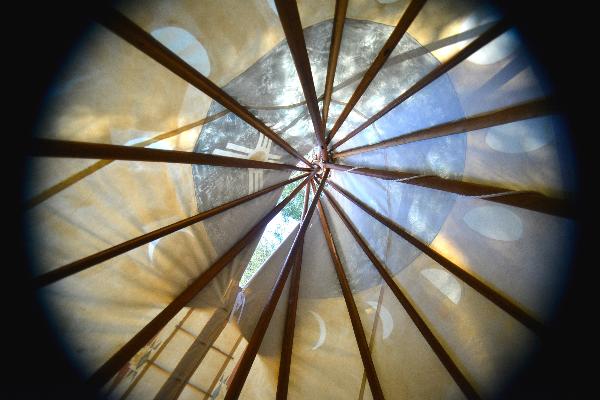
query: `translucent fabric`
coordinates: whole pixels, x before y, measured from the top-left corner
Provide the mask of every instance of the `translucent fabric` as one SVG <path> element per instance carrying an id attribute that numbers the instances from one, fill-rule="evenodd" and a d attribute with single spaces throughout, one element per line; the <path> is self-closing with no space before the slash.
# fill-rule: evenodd
<path id="1" fill-rule="evenodd" d="M 339 147 L 340 151 L 377 142 L 421 129 L 462 118 L 464 116 L 459 99 L 456 95 L 455 89 L 450 79 L 445 75 L 436 80 L 395 108 L 373 124 Z M 392 95 L 388 94 L 386 86 L 382 86 L 380 91 L 386 93 L 380 97 L 386 100 L 376 109 L 377 112 L 400 94 Z M 428 71 L 434 66 L 435 59 L 429 54 L 429 64 L 425 63 L 419 68 Z M 357 127 L 373 114 L 371 111 L 370 115 L 364 115 L 359 119 L 353 128 Z M 357 155 L 343 160 L 350 162 L 354 161 Z M 344 132 L 340 131 L 339 140 L 345 136 Z M 421 77 L 419 71 L 415 77 Z M 362 157 L 369 158 L 367 154 Z"/>
<path id="2" fill-rule="evenodd" d="M 275 204 L 281 189 L 248 202 L 244 206 L 256 208 L 256 213 L 248 214 L 246 207 L 241 214 L 233 210 L 158 239 L 67 278 L 42 290 L 43 298 L 56 317 L 56 325 L 60 326 L 65 340 L 78 346 L 77 359 L 85 365 L 84 371 L 90 373 L 140 329 L 255 224 Z M 46 239 L 36 247 L 38 259 L 44 260 L 43 266 L 50 270 L 69 262 L 189 216 L 191 210 L 173 215 L 177 207 L 184 205 L 185 195 L 193 208 L 193 192 L 171 191 L 166 199 L 155 195 L 166 190 L 164 184 L 148 185 L 148 181 L 140 183 L 140 194 L 146 194 L 148 201 L 143 201 L 147 209 L 141 207 L 128 211 L 125 205 L 131 200 L 121 195 L 126 189 L 118 190 L 118 178 L 132 191 L 131 182 L 126 174 L 116 174 L 110 191 L 96 191 L 106 195 L 110 201 L 100 196 L 89 197 L 90 207 L 77 207 L 77 214 L 67 212 L 72 205 L 66 199 L 80 199 L 76 194 L 65 192 L 31 211 L 31 222 L 38 233 L 47 232 Z M 231 286 L 235 287 L 256 245 L 257 239 L 244 250 L 191 303 L 194 307 L 220 307 L 231 293 Z M 188 182 L 192 182 L 188 166 L 146 163 L 114 162 L 114 168 L 137 168 L 139 174 L 145 164 L 150 165 L 149 179 L 161 180 L 161 173 L 186 168 Z M 235 218 L 236 233 L 222 236 L 215 235 L 213 244 L 208 240 L 207 232 L 218 231 L 229 224 L 229 218 Z M 73 186 L 74 191 L 102 185 L 104 178 L 101 173 L 90 177 L 81 184 Z M 103 211 L 107 220 L 112 215 L 120 215 L 123 221 L 119 226 L 117 218 L 108 225 L 97 226 L 97 213 Z M 52 235 L 53 230 L 61 226 L 62 236 Z M 105 338 L 102 346 L 96 343 L 99 334 Z M 162 209 L 169 213 L 156 221 Z M 182 252 L 174 249 L 183 245 L 188 251 Z M 111 173 L 111 167 L 106 167 L 103 173 Z M 89 294 L 89 287 L 100 289 Z M 177 182 L 179 178 L 171 178 L 166 182 Z M 168 197 L 173 203 L 169 209 Z M 68 234 L 72 235 L 71 240 L 66 240 Z M 121 308 L 125 303 L 131 306 Z"/>
<path id="3" fill-rule="evenodd" d="M 545 84 L 536 75 L 536 66 L 520 43 L 516 32 L 509 30 L 486 45 L 480 50 L 464 61 L 389 112 L 364 131 L 339 147 L 342 150 L 373 143 L 386 139 L 444 123 L 479 114 L 493 111 L 541 98 L 548 94 Z M 391 86 L 395 80 L 390 78 L 379 80 L 384 74 L 380 73 L 367 90 L 373 92 L 369 97 L 365 92 L 365 97 L 377 102 L 380 97 L 383 103 L 374 109 L 379 110 L 392 99 L 399 95 Z M 536 142 L 524 146 L 532 147 L 543 145 L 551 140 L 551 133 L 546 133 L 548 127 L 538 127 L 529 123 L 529 137 L 533 134 L 536 139 L 529 139 Z M 415 64 L 420 58 L 410 60 L 413 65 L 406 61 L 391 68 L 390 72 L 402 66 L 416 76 L 421 76 L 432 68 Z M 374 91 L 379 83 L 386 95 L 376 95 Z M 348 131 L 362 123 L 359 118 L 355 124 L 350 123 Z M 336 140 L 343 138 L 346 132 L 341 131 Z M 435 58 L 430 54 L 429 63 L 436 63 Z M 374 112 L 366 112 L 365 117 L 371 116 Z M 470 24 L 470 16 L 464 23 Z M 528 121 L 515 123 L 526 125 Z M 403 84 L 411 79 L 409 75 Z M 390 97 L 383 101 L 384 96 Z"/>
<path id="4" fill-rule="evenodd" d="M 285 286 L 248 376 L 240 397 L 249 399 L 256 398 L 269 398 L 274 397 L 276 389 L 280 354 L 283 335 L 283 328 L 286 316 L 289 285 L 289 278 Z M 241 306 L 238 311 L 237 323 L 242 334 L 248 339 L 252 336 L 258 320 L 267 302 L 297 233 L 297 227 L 289 235 L 280 246 L 263 265 L 250 281 L 240 294 Z M 226 393 L 228 386 L 224 385 L 220 393 Z"/>
<path id="5" fill-rule="evenodd" d="M 456 179 L 491 185 L 514 190 L 533 190 L 554 197 L 567 197 L 575 191 L 577 181 L 567 149 L 569 145 L 567 133 L 559 116 L 545 116 L 496 126 L 467 133 L 429 140 L 410 143 L 403 145 L 350 156 L 340 161 L 348 165 L 403 171 L 421 174 L 433 174 L 446 178 Z"/>
<path id="6" fill-rule="evenodd" d="M 409 297 L 443 344 L 454 341 L 457 345 L 469 335 L 477 335 L 477 341 L 470 351 L 450 347 L 450 354 L 466 376 L 479 384 L 475 389 L 485 392 L 485 388 L 496 387 L 511 376 L 508 365 L 516 365 L 527 358 L 534 338 L 532 334 L 502 311 L 426 256 L 422 254 L 395 276 L 396 281 Z M 384 393 L 392 395 L 400 390 L 404 393 L 429 389 L 435 392 L 414 394 L 419 397 L 441 397 L 454 398 L 461 393 L 432 353 L 424 353 L 414 360 L 415 368 L 407 365 L 415 354 L 415 349 L 430 350 L 385 284 L 382 293 L 380 284 L 362 291 L 358 282 L 370 280 L 369 275 L 376 273 L 370 262 L 359 261 L 365 257 L 354 255 L 358 250 L 351 236 L 338 227 L 335 231 L 339 250 L 342 254 L 357 303 L 365 333 L 372 332 L 374 318 L 370 314 L 375 313 L 381 320 L 382 339 L 375 335 L 375 345 L 371 342 L 375 367 L 380 377 L 390 370 L 389 364 L 402 361 L 403 368 L 393 369 L 395 378 L 381 381 Z M 519 295 L 535 293 L 534 285 L 552 285 L 552 274 L 558 282 L 563 277 L 559 271 L 552 273 L 545 271 L 542 283 L 537 276 L 524 276 L 521 263 L 512 268 L 503 258 L 498 266 L 484 253 L 488 258 L 479 260 L 479 270 L 494 271 L 493 283 L 506 282 L 501 288 L 504 293 Z M 412 335 L 421 345 L 407 346 L 413 350 L 404 355 L 391 356 L 390 352 L 395 350 L 378 351 L 381 347 L 393 343 L 396 352 L 406 347 L 398 345 L 400 340 L 385 342 L 395 329 L 404 329 L 401 341 L 406 340 Z M 473 318 L 477 315 L 489 315 L 494 314 L 494 323 L 485 318 L 476 334 L 472 330 L 477 324 L 464 318 Z M 552 308 L 542 290 L 535 299 L 529 298 L 526 304 L 545 305 L 546 309 Z M 369 218 L 366 214 L 358 214 L 357 209 L 345 208 L 353 221 Z M 424 369 L 425 374 L 420 386 L 417 366 L 430 365 L 424 360 L 428 358 L 432 364 Z M 394 263 L 380 257 L 394 276 Z M 500 338 L 494 334 L 494 329 L 501 329 L 507 333 Z M 503 267 L 511 269 L 504 277 L 498 276 Z M 405 383 L 397 371 L 406 371 L 408 375 Z M 431 375 L 436 369 L 441 376 L 432 380 Z M 466 249 L 473 247 L 473 238 L 469 239 Z M 358 262 L 363 268 L 359 270 L 351 266 Z M 448 248 L 438 249 L 444 254 L 449 254 Z M 339 225 L 332 214 L 332 226 Z M 406 325 L 411 326 L 412 334 L 407 331 Z M 511 254 L 514 246 L 504 254 Z M 502 329 L 496 324 L 507 324 Z M 536 274 L 530 268 L 527 273 Z M 460 339 L 455 336 L 450 337 L 444 335 L 459 335 Z M 437 298 L 439 303 L 432 303 Z"/>
<path id="7" fill-rule="evenodd" d="M 234 113 L 103 26 L 93 24 L 48 94 L 36 137 L 164 150 L 174 150 L 273 163 L 305 165 Z M 36 261 L 31 271 L 34 278 L 126 241 L 289 179 L 293 170 L 237 168 L 199 164 L 32 157 L 26 225 L 31 234 L 30 251 Z M 409 180 L 385 180 L 331 169 L 329 179 L 544 324 L 551 322 L 571 273 L 569 264 L 578 226 L 575 220 L 501 204 L 481 196 L 465 196 L 412 184 Z M 40 297 L 71 358 L 87 379 L 244 236 L 278 203 L 283 187 L 38 289 Z M 315 159 L 315 172 L 322 173 L 314 128 L 294 61 L 273 0 L 152 1 L 119 3 L 118 10 L 245 108 L 302 155 Z M 106 398 L 224 399 L 299 229 L 295 227 L 244 288 L 238 284 L 260 240 L 260 232 L 184 307 L 101 388 Z M 332 196 L 478 394 L 491 398 L 539 346 L 538 338 L 505 311 L 328 185 L 324 189 Z M 369 167 L 497 186 L 503 190 L 534 191 L 553 198 L 571 200 L 578 187 L 566 123 L 558 113 L 536 117 L 333 159 L 350 167 Z M 372 395 L 350 316 L 316 210 L 306 231 L 288 389 L 289 399 L 371 399 Z M 334 151 L 343 151 L 553 95 L 516 31 L 510 29 L 402 103 Z M 464 395 L 324 195 L 321 198 L 384 395 L 389 398 L 460 398 Z M 332 140 L 334 144 L 490 28 L 503 17 L 486 4 L 460 0 L 428 0 Z M 349 0 L 326 127 L 330 130 L 409 4 L 408 0 Z M 290 283 L 288 279 L 242 390 L 241 399 L 268 399 L 276 396 Z M 319 108 L 323 105 L 336 1 L 298 0 L 297 4 Z"/>
<path id="8" fill-rule="evenodd" d="M 144 162 L 114 161 L 30 210 L 29 221 L 33 230 L 38 231 L 41 242 L 35 247 L 37 256 L 45 261 L 39 265 L 51 269 L 57 267 L 193 215 L 197 213 L 190 166 L 183 164 L 171 164 Z M 142 250 L 147 259 L 164 252 L 164 244 L 171 239 L 166 237 L 135 250 Z M 199 235 L 204 233 L 200 223 L 174 234 L 180 238 L 185 238 L 185 233 Z M 54 164 L 56 159 L 44 159 L 40 167 L 44 168 Z M 209 254 L 214 251 L 207 247 L 202 252 Z M 180 180 L 189 184 L 175 184 Z M 98 224 L 98 221 L 106 221 L 110 223 Z M 48 174 L 52 174 L 53 169 L 49 169 Z M 54 232 L 62 232 L 56 236 Z"/>
<path id="9" fill-rule="evenodd" d="M 69 180 L 80 181 L 76 176 L 89 168 L 91 173 L 85 175 L 88 176 L 99 169 L 103 168 L 111 161 L 84 159 L 69 159 L 40 157 L 38 158 L 31 158 L 28 166 L 30 175 L 32 178 L 28 185 L 28 188 L 26 196 L 28 201 L 32 201 L 58 185 L 69 182 Z"/>
<path id="10" fill-rule="evenodd" d="M 519 368 L 535 348 L 535 336 L 522 325 L 474 291 L 469 286 L 455 282 L 426 257 L 419 257 L 412 265 L 394 279 L 407 292 L 417 306 L 419 311 L 478 393 L 485 397 L 493 395 L 496 389 L 509 379 L 514 368 Z M 460 296 L 452 294 L 454 290 L 460 290 Z"/>
<path id="11" fill-rule="evenodd" d="M 284 326 L 286 318 L 290 280 L 289 278 L 272 317 L 257 355 L 250 370 L 245 384 L 239 398 L 241 399 L 274 398 L 277 390 L 277 381 L 279 373 L 280 362 L 282 345 L 284 336 Z M 273 265 L 279 268 L 283 265 L 280 259 L 273 259 Z"/>
<path id="12" fill-rule="evenodd" d="M 94 25 L 86 35 L 79 48 L 56 81 L 47 97 L 43 118 L 37 131 L 39 136 L 60 139 L 126 145 L 131 145 L 204 118 L 211 102 L 210 98 L 102 26 Z"/>
<path id="13" fill-rule="evenodd" d="M 405 91 L 426 74 L 455 54 L 475 37 L 490 27 L 497 17 L 492 10 L 481 7 L 475 11 L 462 8 L 457 3 L 452 6 L 440 1 L 431 1 L 426 3 L 405 34 L 390 54 L 389 58 L 375 77 L 336 136 L 335 143 Z M 347 18 L 356 18 L 356 20 L 347 19 L 344 28 L 340 58 L 341 62 L 336 74 L 334 99 L 344 104 L 348 101 L 365 71 L 371 64 L 401 17 L 407 2 L 386 2 L 385 6 L 373 7 L 367 2 L 350 2 Z M 401 113 L 402 116 L 411 115 L 404 124 L 395 122 L 394 134 L 401 133 L 405 123 L 420 129 L 419 123 L 423 121 L 444 119 L 444 113 L 449 113 L 452 117 L 452 105 L 445 104 L 453 93 L 453 88 L 446 85 L 439 92 L 442 96 L 427 97 L 428 104 L 416 103 L 411 98 L 411 105 L 420 112 Z M 390 135 L 385 128 L 377 125 L 363 132 L 364 139 L 373 142 Z M 462 22 L 452 28 L 447 25 L 449 17 Z M 361 143 L 352 139 L 340 149 L 352 147 Z M 366 24 L 365 19 L 380 22 L 382 24 Z M 339 111 L 334 111 L 332 117 L 339 115 Z M 429 52 L 440 48 L 438 52 Z"/>
<path id="14" fill-rule="evenodd" d="M 60 266 L 109 247 L 223 204 L 287 179 L 290 173 L 275 171 L 230 169 L 221 167 L 206 167 L 210 170 L 201 176 L 196 176 L 199 185 L 194 189 L 190 165 L 141 162 L 115 161 L 31 210 L 29 221 L 33 230 L 39 233 L 40 243 L 35 248 L 37 257 L 45 261 L 40 265 L 49 269 Z M 142 251 L 151 260 L 165 252 L 166 243 L 206 236 L 206 229 L 215 231 L 215 226 L 231 223 L 231 218 L 235 218 L 239 233 L 215 238 L 212 245 L 208 246 L 208 241 L 201 251 L 206 262 L 213 261 L 234 243 L 269 210 L 274 206 L 281 188 L 244 204 L 242 211 L 233 209 L 154 241 L 133 251 Z M 210 179 L 219 175 L 231 173 L 242 181 L 245 185 L 216 186 Z M 267 178 L 258 185 L 249 186 L 247 177 L 252 174 Z M 196 203 L 195 195 L 202 199 L 210 189 L 210 201 Z M 247 207 L 256 208 L 256 213 L 247 214 Z M 110 221 L 110 224 L 97 225 L 99 220 Z M 57 231 L 63 232 L 60 236 L 52 234 Z M 205 183 L 211 184 L 207 188 L 203 187 Z M 179 186 L 179 181 L 188 183 Z"/>
<path id="15" fill-rule="evenodd" d="M 316 212 L 307 231 L 304 245 L 303 262 L 294 341 L 290 371 L 289 398 L 311 398 L 326 397 L 334 399 L 355 398 L 359 395 L 362 372 L 362 363 L 346 307 L 328 248 L 317 244 L 324 243 L 323 230 Z"/>
<path id="16" fill-rule="evenodd" d="M 234 282 L 229 286 L 223 301 L 225 325 L 220 332 L 215 332 L 218 336 L 183 388 L 179 398 L 195 398 L 199 396 L 222 396 L 227 392 L 232 370 L 239 360 L 247 343 L 246 338 L 251 336 L 296 234 L 295 229 L 271 257 L 265 263 L 245 288 L 241 290 Z M 127 396 L 133 398 L 155 397 L 186 352 L 208 323 L 209 319 L 219 311 L 209 306 L 197 297 L 194 301 L 195 308 L 190 309 L 189 314 L 175 328 L 169 339 L 155 339 L 154 342 L 165 344 L 156 358 L 151 360 L 152 353 L 144 358 L 149 365 L 148 369 L 162 371 L 161 378 L 155 378 L 146 371 L 144 377 L 135 383 L 133 373 L 129 379 L 121 382 L 113 394 L 129 392 Z M 240 398 L 274 397 L 287 302 L 284 300 L 279 302 L 257 356 L 248 377 Z M 289 283 L 282 292 L 282 299 L 287 299 Z M 170 324 L 162 332 L 169 332 Z M 220 274 L 227 274 L 227 269 Z"/>
<path id="17" fill-rule="evenodd" d="M 412 235 L 427 243 L 441 254 L 510 298 L 538 318 L 543 319 L 550 316 L 555 304 L 562 297 L 558 285 L 567 278 L 568 261 L 573 244 L 575 225 L 570 220 L 499 204 L 480 199 L 469 198 L 396 182 L 383 181 L 373 178 L 347 174 L 343 174 L 343 186 L 366 203 L 407 230 Z M 381 240 L 369 240 L 373 250 L 394 274 L 409 265 L 420 252 L 402 238 L 389 230 L 334 190 L 329 190 L 365 237 L 387 238 L 388 243 Z M 373 203 L 372 199 L 377 198 L 377 190 L 386 191 L 391 197 L 389 204 Z M 368 224 L 377 224 L 386 234 L 372 234 Z M 433 194 L 427 202 L 421 200 L 430 192 L 438 196 L 439 200 L 435 203 Z"/>
<path id="18" fill-rule="evenodd" d="M 142 11 L 135 7 L 122 5 L 122 11 L 190 65 L 221 87 L 225 92 L 236 100 L 285 139 L 303 155 L 315 146 L 314 137 L 304 130 L 294 132 L 293 125 L 309 122 L 298 76 L 273 2 L 255 1 L 245 2 L 243 6 L 235 2 L 192 3 L 155 1 L 151 7 Z M 324 81 L 324 73 L 326 69 L 329 39 L 323 40 L 331 31 L 331 23 L 307 30 L 306 40 L 317 87 L 322 86 Z M 313 9 L 325 10 L 318 4 L 307 4 L 301 8 L 302 15 L 312 15 Z M 332 18 L 332 7 L 329 12 L 322 12 L 321 19 Z M 252 140 L 256 141 L 257 132 L 248 126 L 244 126 L 253 135 Z M 218 105 L 213 104 L 210 114 Z M 288 157 L 287 152 L 279 155 Z M 226 11 L 235 9 L 235 13 Z M 197 18 L 188 18 L 191 14 Z"/>
<path id="19" fill-rule="evenodd" d="M 543 97 L 548 94 L 544 84 L 537 75 L 537 67 L 519 42 L 518 33 L 514 30 L 508 30 L 472 56 L 465 62 L 458 65 L 448 73 L 454 84 L 466 115 L 472 115 L 503 108 L 508 106 Z"/>
<path id="20" fill-rule="evenodd" d="M 53 324 L 61 329 L 62 339 L 76 349 L 76 353 L 71 354 L 80 365 L 83 374 L 89 375 L 140 330 L 178 295 L 195 277 L 184 270 L 171 271 L 157 270 L 127 254 L 124 254 L 42 289 L 40 294 L 54 317 Z M 207 287 L 191 302 L 190 306 L 202 308 L 222 307 L 235 292 L 236 283 L 243 270 L 234 267 L 247 263 L 252 253 L 253 247 L 244 250 L 224 269 L 213 283 Z M 92 295 L 89 291 L 89 287 L 98 287 Z"/>
<path id="21" fill-rule="evenodd" d="M 353 293 L 353 299 L 358 310 L 364 332 L 369 344 L 369 348 L 375 369 L 380 380 L 381 387 L 386 398 L 393 398 L 397 392 L 411 398 L 460 398 L 460 391 L 428 345 L 399 302 L 392 293 L 379 274 L 331 207 L 326 207 L 331 211 L 327 212 L 332 231 L 336 238 L 336 247 Z M 363 374 L 360 398 L 371 398 L 369 389 L 365 390 L 366 379 Z M 377 283 L 365 286 L 365 281 Z"/>
<path id="22" fill-rule="evenodd" d="M 155 351 L 142 358 L 134 357 L 141 361 L 131 366 L 135 368 L 135 373 L 130 373 L 120 380 L 110 393 L 111 398 L 147 398 L 156 396 L 176 367 L 179 360 L 183 357 L 216 310 L 215 309 L 189 309 L 183 318 L 169 331 L 170 325 L 162 329 L 169 335 L 156 340 Z M 244 343 L 235 322 L 230 322 L 218 333 L 218 338 L 209 348 L 199 366 L 182 386 L 179 398 L 196 398 L 207 395 L 215 390 L 221 377 L 228 365 L 240 356 Z M 153 370 L 160 373 L 160 377 L 156 377 L 156 373 L 152 374 Z"/>

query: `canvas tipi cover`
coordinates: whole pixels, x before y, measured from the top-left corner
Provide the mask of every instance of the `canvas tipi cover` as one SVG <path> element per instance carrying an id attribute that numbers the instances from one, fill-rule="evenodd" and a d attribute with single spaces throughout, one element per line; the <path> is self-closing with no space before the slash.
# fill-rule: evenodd
<path id="1" fill-rule="evenodd" d="M 88 386 L 110 399 L 251 399 L 488 398 L 496 396 L 523 363 L 536 352 L 566 286 L 577 227 L 573 202 L 577 179 L 567 124 L 553 102 L 554 91 L 508 18 L 488 3 L 466 0 L 334 0 L 159 1 L 123 2 L 100 9 L 49 89 L 31 147 L 30 185 L 26 201 L 26 226 L 31 235 L 32 285 L 67 355 Z M 266 239 L 278 240 L 257 270 L 244 273 Z M 283 235 L 266 226 L 272 221 L 287 225 Z"/>

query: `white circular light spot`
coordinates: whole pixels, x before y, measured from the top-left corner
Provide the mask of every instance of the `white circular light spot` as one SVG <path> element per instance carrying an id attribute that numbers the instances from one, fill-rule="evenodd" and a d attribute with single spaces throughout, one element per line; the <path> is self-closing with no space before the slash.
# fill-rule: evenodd
<path id="1" fill-rule="evenodd" d="M 548 143 L 553 139 L 553 127 L 551 117 L 537 118 L 515 122 L 490 128 L 486 134 L 485 139 L 487 145 L 497 151 L 507 153 L 520 153 L 533 151 L 542 147 Z"/>
<path id="2" fill-rule="evenodd" d="M 205 76 L 209 75 L 211 71 L 210 61 L 207 52 L 202 44 L 190 33 L 182 28 L 169 26 L 157 29 L 151 32 L 152 36 Z"/>
<path id="3" fill-rule="evenodd" d="M 383 339 L 387 339 L 390 335 L 393 330 L 394 326 L 393 320 L 392 316 L 385 306 L 382 304 L 380 308 L 379 316 L 382 324 L 382 335 Z M 376 311 L 377 309 L 378 302 L 374 301 L 369 301 L 365 302 L 372 308 L 368 309 Z"/>
<path id="4" fill-rule="evenodd" d="M 419 272 L 443 294 L 455 304 L 458 304 L 461 298 L 462 290 L 460 283 L 448 272 L 440 269 L 432 268 L 428 268 Z"/>
<path id="5" fill-rule="evenodd" d="M 319 337 L 318 339 L 311 349 L 311 350 L 315 350 L 322 346 L 324 344 L 327 334 L 326 326 L 324 321 L 320 315 L 315 312 L 311 310 L 309 312 L 313 315 L 317 322 L 319 327 Z"/>
<path id="6" fill-rule="evenodd" d="M 483 65 L 487 65 L 495 63 L 509 56 L 519 47 L 520 41 L 517 34 L 513 31 L 508 31 L 501 35 L 466 59 L 474 64 Z M 499 19 L 493 15 L 474 12 L 464 19 L 462 22 L 458 21 L 451 24 L 443 30 L 442 37 L 447 37 L 460 34 L 481 27 L 486 24 L 495 22 Z M 442 59 L 446 59 L 455 54 L 460 49 L 465 47 L 471 40 L 464 40 L 459 42 L 449 45 L 435 51 L 436 57 Z"/>
<path id="7" fill-rule="evenodd" d="M 519 39 L 517 35 L 514 31 L 508 31 L 501 35 L 466 59 L 473 63 L 481 65 L 490 65 L 502 60 L 512 54 L 519 46 Z"/>
<path id="8" fill-rule="evenodd" d="M 523 231 L 522 223 L 520 218 L 506 207 L 496 206 L 481 206 L 471 210 L 464 215 L 463 219 L 470 228 L 484 236 L 491 239 L 503 241 L 515 241 L 521 238 Z"/>

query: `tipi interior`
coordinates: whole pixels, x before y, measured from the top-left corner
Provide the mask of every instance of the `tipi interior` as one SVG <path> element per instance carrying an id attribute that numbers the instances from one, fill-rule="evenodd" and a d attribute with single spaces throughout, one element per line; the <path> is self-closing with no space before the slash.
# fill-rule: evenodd
<path id="1" fill-rule="evenodd" d="M 31 146 L 25 224 L 30 236 L 32 287 L 67 357 L 89 389 L 108 399 L 299 399 L 496 398 L 542 346 L 571 277 L 577 233 L 577 172 L 569 125 L 555 100 L 556 92 L 510 19 L 491 3 L 472 0 L 225 0 L 200 2 L 155 0 L 146 2 L 122 2 L 100 9 L 48 90 Z"/>

